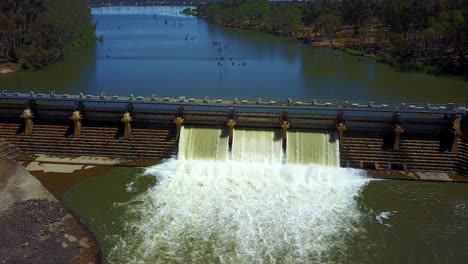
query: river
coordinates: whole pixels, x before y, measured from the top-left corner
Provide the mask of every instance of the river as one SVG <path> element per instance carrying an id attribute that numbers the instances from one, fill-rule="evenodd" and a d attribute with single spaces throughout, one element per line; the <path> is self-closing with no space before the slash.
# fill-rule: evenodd
<path id="1" fill-rule="evenodd" d="M 300 164 L 282 162 L 278 141 L 267 141 L 271 133 L 256 131 L 243 133 L 244 141 L 234 143 L 233 153 L 229 153 L 218 132 L 205 132 L 181 135 L 187 141 L 180 146 L 182 155 L 147 168 L 115 168 L 74 185 L 62 196 L 62 201 L 78 215 L 96 235 L 103 247 L 105 263 L 448 263 L 465 263 L 468 257 L 468 186 L 461 184 L 372 180 L 362 171 L 308 163 L 300 154 L 294 160 Z M 92 9 L 100 40 L 96 47 L 82 50 L 71 55 L 63 62 L 35 72 L 23 72 L 1 78 L 1 87 L 13 90 L 23 90 L 117 94 L 189 96 L 197 97 L 282 98 L 376 101 L 465 102 L 468 97 L 467 83 L 456 79 L 438 78 L 416 73 L 402 73 L 368 59 L 350 56 L 335 50 L 308 47 L 293 40 L 252 31 L 241 31 L 207 24 L 204 20 L 179 15 L 180 7 L 105 7 Z M 321 139 L 316 161 L 336 156 L 337 146 Z M 189 137 L 205 137 L 203 141 Z M 193 152 L 203 147 L 203 153 Z M 311 150 L 302 148 L 298 139 L 298 149 Z M 262 137 L 262 146 L 256 141 Z M 333 157 L 328 163 L 336 163 Z"/>
<path id="2" fill-rule="evenodd" d="M 392 102 L 396 101 L 427 102 L 449 102 L 468 103 L 468 83 L 460 80 L 434 77 L 419 73 L 402 73 L 367 58 L 350 56 L 340 51 L 303 45 L 294 40 L 258 32 L 233 29 L 208 24 L 205 20 L 179 14 L 182 7 L 165 6 L 151 7 L 118 7 L 92 8 L 93 19 L 97 26 L 96 33 L 101 39 L 96 46 L 75 51 L 62 62 L 34 72 L 29 71 L 1 77 L 0 88 L 11 90 L 74 93 L 121 95 L 145 95 L 235 98 L 257 98 L 281 100 L 288 98 L 303 100 L 317 99 Z"/>

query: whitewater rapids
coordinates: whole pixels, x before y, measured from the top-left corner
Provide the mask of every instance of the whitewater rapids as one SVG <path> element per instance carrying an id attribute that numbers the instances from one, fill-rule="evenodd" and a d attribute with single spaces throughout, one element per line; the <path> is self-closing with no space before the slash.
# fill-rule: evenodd
<path id="1" fill-rule="evenodd" d="M 266 163 L 249 163 L 234 161 L 209 161 L 173 159 L 146 169 L 146 173 L 157 178 L 157 184 L 146 192 L 141 194 L 132 204 L 126 229 L 127 234 L 110 253 L 110 259 L 125 263 L 320 263 L 333 262 L 344 250 L 345 244 L 351 236 L 361 231 L 360 223 L 363 217 L 357 207 L 356 199 L 368 181 L 362 171 L 357 170 L 315 165 L 272 164 Z"/>

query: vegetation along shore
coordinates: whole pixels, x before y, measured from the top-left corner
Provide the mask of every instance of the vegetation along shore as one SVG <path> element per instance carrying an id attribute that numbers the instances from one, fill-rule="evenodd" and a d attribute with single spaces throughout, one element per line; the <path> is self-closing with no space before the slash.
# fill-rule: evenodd
<path id="1" fill-rule="evenodd" d="M 81 0 L 66 0 L 68 1 L 54 0 L 31 1 L 27 0 L 2 0 L 0 3 L 0 74 L 13 72 L 21 69 L 40 68 L 46 65 L 62 60 L 66 54 L 74 48 L 89 45 L 93 45 L 95 42 L 94 26 L 92 22 L 90 9 L 83 4 Z"/>
<path id="2" fill-rule="evenodd" d="M 429 0 L 425 1 L 411 0 L 325 0 L 305 2 L 270 2 L 266 0 L 225 0 L 198 5 L 198 15 L 205 18 L 212 23 L 238 28 L 259 30 L 292 37 L 314 45 L 343 49 L 351 55 L 373 56 L 386 63 L 403 71 L 422 71 L 435 75 L 459 75 L 468 80 L 468 2 L 456 0 Z"/>

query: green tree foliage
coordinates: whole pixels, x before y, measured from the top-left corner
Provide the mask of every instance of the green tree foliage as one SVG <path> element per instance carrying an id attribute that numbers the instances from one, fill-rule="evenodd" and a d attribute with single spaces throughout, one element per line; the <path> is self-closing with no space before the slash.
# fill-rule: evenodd
<path id="1" fill-rule="evenodd" d="M 226 0 L 218 2 L 214 2 L 199 6 L 198 9 L 201 14 L 206 16 L 209 22 L 249 29 L 258 29 L 271 30 L 280 33 L 290 34 L 299 28 L 302 24 L 301 11 L 294 6 L 282 3 L 280 4 L 271 4 L 266 0 Z"/>
<path id="2" fill-rule="evenodd" d="M 324 14 L 318 17 L 317 19 L 317 23 L 319 27 L 324 34 L 328 39 L 329 40 L 332 47 L 334 47 L 333 40 L 335 39 L 336 33 L 342 29 L 342 26 L 341 17 L 337 15 L 328 13 L 329 14 Z"/>
<path id="3" fill-rule="evenodd" d="M 282 4 L 277 4 L 272 6 L 270 18 L 268 22 L 268 30 L 273 32 L 282 34 L 287 35 L 292 35 L 296 32 L 302 27 L 303 23 L 301 17 L 302 13 L 299 9 L 293 6 Z"/>
<path id="4" fill-rule="evenodd" d="M 311 41 L 328 40 L 332 46 L 336 46 L 335 37 L 352 38 L 344 48 L 358 49 L 364 54 L 375 53 L 388 62 L 403 69 L 414 69 L 418 68 L 429 69 L 436 74 L 452 73 L 465 75 L 468 79 L 468 0 L 317 0 L 306 2 L 275 3 L 264 0 L 224 0 L 199 6 L 200 14 L 206 16 L 210 22 L 244 28 L 254 28 L 266 30 L 276 33 L 296 36 L 302 39 L 307 38 Z M 423 63 L 431 67 L 420 67 Z M 306 35 L 310 33 L 314 34 L 310 37 Z"/>
<path id="5" fill-rule="evenodd" d="M 90 12 L 89 8 L 85 7 L 80 0 L 0 0 L 0 62 L 16 62 L 21 64 L 24 68 L 35 67 L 40 67 L 62 59 L 68 49 L 74 46 L 79 46 L 92 43 L 95 39 L 94 34 L 94 25 L 92 25 Z"/>

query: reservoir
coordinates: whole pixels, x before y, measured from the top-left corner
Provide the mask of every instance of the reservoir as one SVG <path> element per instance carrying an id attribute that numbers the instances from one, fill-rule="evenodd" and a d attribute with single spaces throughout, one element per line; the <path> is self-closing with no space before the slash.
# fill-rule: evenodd
<path id="1" fill-rule="evenodd" d="M 78 183 L 66 191 L 60 199 L 95 233 L 102 246 L 104 263 L 416 263 L 464 263 L 468 257 L 468 186 L 461 184 L 373 180 L 362 170 L 339 167 L 339 146 L 334 133 L 299 132 L 290 134 L 290 150 L 282 152 L 278 131 L 234 129 L 235 139 L 231 151 L 227 146 L 226 132 L 219 128 L 184 127 L 181 132 L 178 155 L 145 168 L 115 167 Z M 181 15 L 182 6 L 139 7 L 93 7 L 92 12 L 99 40 L 96 46 L 74 52 L 62 62 L 34 72 L 22 72 L 0 78 L 1 89 L 24 91 L 124 95 L 211 97 L 215 98 L 312 99 L 370 101 L 456 102 L 464 104 L 468 97 L 468 84 L 460 80 L 434 77 L 418 73 L 402 73 L 369 59 L 351 56 L 339 51 L 309 47 L 294 40 L 253 31 L 244 31 L 211 25 L 200 19 Z"/>
<path id="2" fill-rule="evenodd" d="M 109 95 L 174 96 L 224 98 L 284 100 L 288 98 L 309 101 L 314 99 L 339 101 L 348 100 L 356 101 L 445 103 L 450 102 L 467 103 L 468 93 L 468 83 L 460 80 L 434 77 L 419 73 L 402 73 L 367 58 L 350 56 L 343 52 L 329 49 L 310 47 L 295 40 L 253 31 L 245 31 L 208 24 L 205 20 L 179 14 L 183 7 L 162 6 L 154 7 L 119 7 L 92 8 L 92 12 L 99 40 L 96 47 L 75 50 L 62 62 L 34 72 L 22 72 L 12 75 L 0 77 L 0 88 L 15 91 L 31 91 L 96 94 L 105 93 Z"/>

